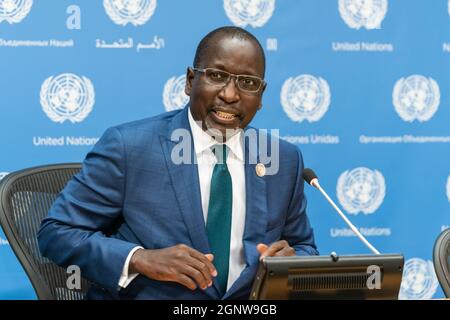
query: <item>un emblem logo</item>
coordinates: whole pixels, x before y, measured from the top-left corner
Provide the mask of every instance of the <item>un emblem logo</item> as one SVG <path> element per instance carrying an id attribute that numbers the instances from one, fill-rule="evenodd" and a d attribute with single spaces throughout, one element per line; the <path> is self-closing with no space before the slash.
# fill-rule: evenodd
<path id="1" fill-rule="evenodd" d="M 163 103 L 165 107 L 166 111 L 171 111 L 183 108 L 189 101 L 189 97 L 185 93 L 185 89 L 186 79 L 185 75 L 182 75 L 178 77 L 173 77 L 169 79 L 166 83 L 164 87 L 163 94 Z"/>
<path id="2" fill-rule="evenodd" d="M 320 120 L 327 111 L 329 106 L 331 97 L 329 85 L 324 79 L 305 74 L 292 78 L 288 78 L 283 84 L 280 96 L 281 104 L 284 110 L 291 120 L 301 122 L 306 119 L 309 122 L 314 122 Z"/>
<path id="3" fill-rule="evenodd" d="M 154 13 L 157 4 L 156 0 L 104 0 L 103 4 L 106 12 L 113 22 L 119 25 L 125 26 L 126 24 L 130 23 L 136 26 L 142 25 L 146 23 Z"/>
<path id="4" fill-rule="evenodd" d="M 27 16 L 31 9 L 33 2 L 32 0 L 0 0 L 0 24 L 2 21 L 6 21 L 11 24 L 20 22 L 22 20 Z"/>
<path id="5" fill-rule="evenodd" d="M 41 87 L 40 96 L 40 102 L 43 110 L 52 121 L 63 123 L 66 119 L 73 123 L 83 121 L 92 110 L 95 100 L 94 88 L 90 80 L 85 77 L 81 78 L 75 74 L 65 73 L 55 77 L 51 76 L 44 81 Z"/>
<path id="6" fill-rule="evenodd" d="M 275 0 L 224 0 L 224 9 L 226 14 L 233 24 L 240 27 L 245 27 L 250 24 L 254 28 L 263 26 L 271 17 L 273 13 L 275 6 Z"/>
<path id="7" fill-rule="evenodd" d="M 0 182 L 6 175 L 10 174 L 7 172 L 0 172 Z"/>
<path id="8" fill-rule="evenodd" d="M 397 113 L 404 121 L 411 122 L 415 120 L 422 122 L 430 120 L 437 110 L 440 103 L 440 90 L 438 85 L 435 80 L 419 75 L 413 75 L 406 78 L 402 78 L 397 81 L 394 87 L 392 97 L 394 106 Z"/>
<path id="9" fill-rule="evenodd" d="M 348 170 L 341 174 L 337 183 L 337 196 L 340 203 L 348 213 L 357 215 L 360 211 L 366 214 L 370 214 L 376 211 L 384 200 L 386 187 L 384 177 L 379 171 L 370 169 L 363 167 L 358 167 L 349 172 Z"/>
<path id="10" fill-rule="evenodd" d="M 367 30 L 373 29 L 381 29 L 381 23 L 385 17 L 387 10 L 388 4 L 387 0 L 339 0 L 339 12 L 341 16 L 344 21 L 349 27 L 357 30 L 364 26 Z"/>
<path id="11" fill-rule="evenodd" d="M 432 298 L 436 291 L 438 286 L 438 280 L 434 270 L 433 262 L 418 258 L 411 258 L 405 263 L 402 281 L 399 294 L 399 299 L 405 300 L 410 299 L 415 300 Z"/>

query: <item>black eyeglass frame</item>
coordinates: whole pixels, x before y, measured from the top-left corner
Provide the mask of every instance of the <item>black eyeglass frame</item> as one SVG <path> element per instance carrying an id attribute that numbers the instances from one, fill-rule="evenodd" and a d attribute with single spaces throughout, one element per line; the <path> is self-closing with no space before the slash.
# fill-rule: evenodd
<path id="1" fill-rule="evenodd" d="M 192 70 L 206 74 L 208 70 L 212 71 L 216 71 L 228 75 L 228 80 L 222 84 L 218 83 L 215 83 L 208 80 L 208 77 L 205 77 L 208 84 L 215 85 L 213 86 L 223 87 L 227 86 L 231 78 L 235 78 L 235 83 L 237 88 L 241 91 L 247 93 L 257 93 L 266 85 L 266 81 L 263 79 L 259 77 L 251 75 L 247 75 L 243 74 L 239 75 L 233 74 L 229 72 L 220 69 L 212 68 L 199 68 L 191 67 Z M 254 79 L 260 81 L 260 83 L 259 87 L 255 90 L 250 90 L 242 88 L 241 88 L 239 80 L 242 77 Z"/>

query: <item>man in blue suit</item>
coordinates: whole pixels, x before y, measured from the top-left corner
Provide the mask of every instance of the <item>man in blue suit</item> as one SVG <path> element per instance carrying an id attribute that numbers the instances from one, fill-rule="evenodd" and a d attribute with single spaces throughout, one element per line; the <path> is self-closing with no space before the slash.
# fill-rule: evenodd
<path id="1" fill-rule="evenodd" d="M 84 277 L 95 283 L 87 297 L 95 299 L 247 299 L 260 259 L 266 256 L 317 255 L 312 228 L 307 217 L 302 177 L 303 163 L 301 152 L 292 145 L 247 126 L 261 107 L 262 96 L 266 87 L 264 51 L 256 38 L 244 29 L 224 26 L 211 32 L 199 43 L 192 68 L 188 68 L 185 92 L 191 98 L 187 108 L 108 129 L 84 161 L 82 169 L 67 185 L 56 200 L 37 234 L 41 253 L 61 266 L 78 265 Z M 276 170 L 269 172 L 262 155 L 263 142 L 271 154 Z M 258 138 L 246 143 L 247 132 L 253 131 Z"/>

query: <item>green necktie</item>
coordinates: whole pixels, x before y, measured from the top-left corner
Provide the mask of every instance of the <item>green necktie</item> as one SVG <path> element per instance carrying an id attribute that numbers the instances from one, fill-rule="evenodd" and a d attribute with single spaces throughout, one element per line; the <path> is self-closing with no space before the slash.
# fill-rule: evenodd
<path id="1" fill-rule="evenodd" d="M 232 180 L 226 164 L 227 152 L 227 146 L 224 144 L 214 146 L 213 150 L 217 159 L 217 162 L 214 167 L 212 177 L 206 227 L 211 253 L 215 256 L 213 261 L 218 273 L 217 279 L 222 294 L 226 293 L 229 267 L 230 245 L 232 210 Z"/>

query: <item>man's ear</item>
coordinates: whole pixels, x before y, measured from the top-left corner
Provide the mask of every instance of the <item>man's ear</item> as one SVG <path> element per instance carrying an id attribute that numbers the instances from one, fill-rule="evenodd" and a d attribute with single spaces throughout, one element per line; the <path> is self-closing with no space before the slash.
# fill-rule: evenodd
<path id="1" fill-rule="evenodd" d="M 263 94 L 267 86 L 267 84 L 268 83 L 264 82 L 263 87 L 261 91 L 261 96 Z"/>
<path id="2" fill-rule="evenodd" d="M 265 82 L 261 90 L 261 99 L 262 100 L 262 96 L 267 86 L 267 82 L 266 84 Z M 262 102 L 261 100 L 260 105 L 258 107 L 258 112 L 262 107 Z"/>
<path id="3" fill-rule="evenodd" d="M 186 95 L 190 96 L 191 91 L 192 87 L 192 82 L 195 75 L 193 70 L 191 69 L 193 68 L 188 67 L 186 73 L 186 78 L 185 91 Z"/>

